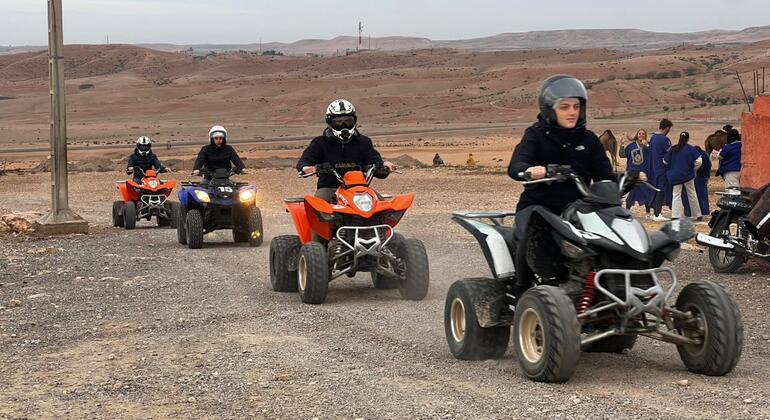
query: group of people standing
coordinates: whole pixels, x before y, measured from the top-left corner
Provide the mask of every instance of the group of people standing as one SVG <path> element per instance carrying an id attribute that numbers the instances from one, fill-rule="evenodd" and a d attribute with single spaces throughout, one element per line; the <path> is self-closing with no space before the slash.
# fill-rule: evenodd
<path id="1" fill-rule="evenodd" d="M 689 217 L 699 220 L 710 213 L 709 205 L 708 182 L 712 170 L 711 159 L 708 153 L 699 146 L 689 145 L 690 135 L 685 131 L 680 132 L 677 143 L 673 144 L 668 136 L 674 125 L 669 119 L 662 119 L 657 130 L 648 141 L 646 131 L 642 129 L 637 132 L 628 144 L 621 148 L 620 154 L 627 159 L 627 169 L 644 172 L 659 192 L 643 185 L 635 188 L 627 196 L 626 205 L 629 210 L 633 205 L 644 206 L 649 219 L 656 221 L 664 221 L 669 220 L 661 214 L 664 205 L 671 209 L 671 217 L 675 219 Z M 740 133 L 730 126 L 724 126 L 728 142 L 718 153 L 719 165 L 716 175 L 724 177 L 726 188 L 738 188 L 741 168 L 741 150 Z"/>

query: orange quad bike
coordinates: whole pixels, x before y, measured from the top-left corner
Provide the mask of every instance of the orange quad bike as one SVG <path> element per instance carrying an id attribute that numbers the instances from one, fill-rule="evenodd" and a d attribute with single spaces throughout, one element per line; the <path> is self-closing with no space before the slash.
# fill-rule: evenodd
<path id="1" fill-rule="evenodd" d="M 155 215 L 159 227 L 167 227 L 176 228 L 174 215 L 179 203 L 169 201 L 168 198 L 176 184 L 175 180 L 164 181 L 158 178 L 158 172 L 154 170 L 143 171 L 136 166 L 133 170 L 142 172 L 141 182 L 137 183 L 132 179 L 116 182 L 122 199 L 113 203 L 112 214 L 113 227 L 124 227 L 128 230 L 134 229 L 138 220 L 143 219 L 150 220 Z"/>
<path id="2" fill-rule="evenodd" d="M 312 195 L 284 200 L 286 209 L 291 215 L 298 235 L 284 235 L 273 238 L 270 245 L 270 276 L 273 290 L 281 292 L 298 292 L 303 303 L 320 304 L 325 300 L 329 282 L 343 275 L 353 277 L 359 272 L 370 272 L 375 289 L 398 289 L 403 299 L 421 300 L 426 296 L 429 284 L 429 267 L 427 254 L 423 243 L 417 239 L 407 239 L 393 230 L 414 201 L 414 193 L 392 196 L 377 193 L 369 186 L 376 171 L 384 171 L 387 177 L 387 169 L 371 166 L 365 173 L 360 169 L 346 171 L 343 176 L 329 164 L 317 165 L 314 174 L 300 174 L 301 178 L 322 174 L 333 174 L 341 184 L 331 203 Z"/>

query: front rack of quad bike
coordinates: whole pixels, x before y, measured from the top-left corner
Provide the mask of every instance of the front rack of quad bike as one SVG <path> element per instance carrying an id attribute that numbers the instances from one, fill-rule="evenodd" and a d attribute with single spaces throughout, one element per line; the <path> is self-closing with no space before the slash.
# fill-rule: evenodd
<path id="1" fill-rule="evenodd" d="M 388 225 L 375 225 L 371 226 L 343 226 L 338 229 L 334 238 L 346 248 L 335 255 L 333 261 L 334 261 L 333 270 L 338 272 L 332 274 L 331 279 L 334 279 L 348 272 L 358 265 L 358 259 L 367 256 L 372 256 L 378 258 L 384 254 L 390 254 L 385 247 L 393 236 L 393 228 Z M 352 263 L 346 267 L 341 269 L 337 269 L 337 262 L 349 255 L 352 255 Z M 369 237 L 364 237 L 363 232 L 370 233 Z M 394 273 L 384 273 L 389 275 L 398 276 Z M 392 255 L 386 255 L 388 258 Z"/>
<path id="2" fill-rule="evenodd" d="M 701 344 L 701 340 L 679 334 L 672 315 L 686 322 L 694 318 L 691 313 L 680 311 L 668 304 L 677 284 L 677 276 L 670 267 L 660 267 L 651 269 L 640 270 L 620 269 L 604 269 L 596 272 L 594 279 L 594 287 L 603 294 L 609 302 L 604 301 L 578 315 L 579 320 L 585 322 L 614 310 L 615 318 L 620 320 L 619 326 L 583 337 L 580 344 L 584 345 L 615 335 L 630 335 L 635 334 L 647 336 L 656 339 L 679 344 Z M 612 275 L 623 276 L 625 294 L 624 298 L 618 297 L 601 282 Z M 651 287 L 644 289 L 632 286 L 632 276 L 649 276 L 653 283 Z M 670 279 L 670 284 L 664 285 L 660 277 L 666 277 Z"/>

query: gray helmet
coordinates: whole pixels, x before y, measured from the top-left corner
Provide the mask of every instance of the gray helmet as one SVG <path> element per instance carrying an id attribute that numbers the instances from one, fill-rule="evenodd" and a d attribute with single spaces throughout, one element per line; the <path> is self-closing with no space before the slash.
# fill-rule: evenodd
<path id="1" fill-rule="evenodd" d="M 585 128 L 586 122 L 587 92 L 582 82 L 571 75 L 559 74 L 551 77 L 544 81 L 539 93 L 538 99 L 541 119 L 549 126 L 557 126 L 557 120 L 554 108 L 561 100 L 569 98 L 575 98 L 579 100 L 581 106 L 580 113 L 577 123 L 576 128 Z"/>

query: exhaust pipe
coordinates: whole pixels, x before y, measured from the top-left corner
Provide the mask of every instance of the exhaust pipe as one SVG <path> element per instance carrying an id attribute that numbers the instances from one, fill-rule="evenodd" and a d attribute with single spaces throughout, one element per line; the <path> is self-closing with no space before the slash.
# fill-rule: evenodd
<path id="1" fill-rule="evenodd" d="M 735 250 L 735 245 L 728 243 L 722 239 L 711 236 L 704 234 L 700 233 L 696 235 L 696 242 L 699 244 L 704 246 L 717 248 L 725 250 Z"/>

